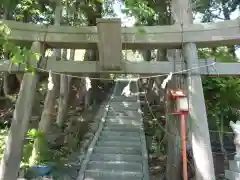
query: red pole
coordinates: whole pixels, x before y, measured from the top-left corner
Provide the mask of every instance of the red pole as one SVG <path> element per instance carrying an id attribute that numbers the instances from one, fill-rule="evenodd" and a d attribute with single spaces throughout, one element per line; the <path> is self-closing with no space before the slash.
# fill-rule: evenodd
<path id="1" fill-rule="evenodd" d="M 187 153 L 186 144 L 187 146 L 186 139 L 186 125 L 185 116 L 185 112 L 181 112 L 180 114 L 181 128 L 182 144 L 182 159 L 183 163 L 182 161 L 183 165 L 183 178 L 184 180 L 188 180 L 187 164 Z"/>

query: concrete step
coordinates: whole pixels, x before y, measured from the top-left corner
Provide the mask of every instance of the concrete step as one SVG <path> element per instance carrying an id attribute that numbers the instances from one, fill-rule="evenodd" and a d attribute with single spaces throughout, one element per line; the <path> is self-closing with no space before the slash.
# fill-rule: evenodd
<path id="1" fill-rule="evenodd" d="M 90 161 L 87 168 L 89 169 L 102 170 L 108 170 L 112 171 L 116 170 L 121 171 L 129 171 L 129 170 L 133 172 L 142 172 L 142 164 L 138 163 L 131 163 L 124 161 L 115 162 L 107 161 L 109 162 L 101 161 Z"/>
<path id="2" fill-rule="evenodd" d="M 86 170 L 85 173 L 85 178 L 92 178 L 92 180 L 94 180 L 100 178 L 104 178 L 106 180 L 115 180 L 113 179 L 120 180 L 125 180 L 127 178 L 133 178 L 134 180 L 138 180 L 142 179 L 143 175 L 143 174 L 138 172 L 124 171 L 110 171 L 104 170 L 106 171 L 100 170 Z"/>
<path id="3" fill-rule="evenodd" d="M 133 137 L 137 137 L 141 135 L 140 134 L 139 132 L 124 132 L 118 131 L 120 132 L 108 130 L 103 130 L 101 134 L 101 136 L 120 136 L 131 137 L 129 136 Z"/>
<path id="4" fill-rule="evenodd" d="M 240 173 L 228 170 L 225 170 L 225 178 L 229 180 L 240 180 Z"/>
<path id="5" fill-rule="evenodd" d="M 139 141 L 108 141 L 100 140 L 102 141 L 98 141 L 97 144 L 99 146 L 105 146 L 120 147 L 127 147 L 131 146 L 132 147 L 136 147 L 141 148 L 141 142 Z"/>
<path id="6" fill-rule="evenodd" d="M 113 103 L 126 102 L 139 103 L 138 99 L 136 98 L 130 98 L 120 97 L 116 97 L 118 98 L 114 98 L 110 101 Z"/>
<path id="7" fill-rule="evenodd" d="M 105 154 L 99 153 L 101 154 L 95 153 L 93 153 L 90 158 L 91 161 L 124 161 L 129 162 L 142 163 L 142 156 L 138 155 L 134 155 L 118 154 Z"/>
<path id="8" fill-rule="evenodd" d="M 232 160 L 230 160 L 229 163 L 229 170 L 232 171 L 239 172 L 240 174 L 240 161 Z"/>
<path id="9" fill-rule="evenodd" d="M 141 116 L 139 115 L 131 115 L 124 113 L 126 114 L 115 112 L 110 111 L 108 112 L 106 117 L 109 118 L 117 117 L 118 118 L 130 118 L 135 119 Z"/>
<path id="10" fill-rule="evenodd" d="M 128 119 L 118 118 L 110 118 L 106 119 L 106 125 L 113 124 L 120 124 L 129 125 L 127 124 L 132 125 L 141 126 L 142 124 L 143 123 L 139 120 Z"/>
<path id="11" fill-rule="evenodd" d="M 114 108 L 116 109 L 109 109 L 108 113 L 106 114 L 109 116 L 114 116 L 112 115 L 121 116 L 126 116 L 137 117 L 141 115 L 140 112 L 139 110 L 139 112 L 135 110 L 121 110 L 118 108 Z"/>
<path id="12" fill-rule="evenodd" d="M 124 129 L 133 129 L 133 131 L 137 129 L 140 129 L 140 126 L 129 124 L 124 124 L 112 123 L 106 122 L 105 127 L 116 129 L 114 128 L 119 129 L 119 128 Z"/>
<path id="13" fill-rule="evenodd" d="M 120 111 L 124 111 L 122 110 L 129 111 L 135 111 L 137 112 L 140 107 L 139 103 L 135 105 L 128 105 L 128 104 L 127 102 L 123 103 L 122 102 L 118 103 L 110 103 L 109 105 L 110 109 L 116 109 Z"/>
<path id="14" fill-rule="evenodd" d="M 122 120 L 125 121 L 132 121 L 130 120 L 134 121 L 133 120 L 137 122 L 140 122 L 140 119 L 133 118 L 129 117 L 131 118 L 127 117 L 117 117 L 107 116 L 105 117 L 106 121 Z"/>
<path id="15" fill-rule="evenodd" d="M 108 104 L 111 104 L 109 105 L 113 107 L 114 106 L 120 107 L 118 106 L 121 106 L 127 108 L 132 108 L 136 109 L 140 107 L 140 103 L 138 102 L 127 102 L 125 101 L 121 102 L 117 102 L 112 101 Z"/>
<path id="16" fill-rule="evenodd" d="M 109 141 L 124 142 L 135 142 L 133 141 L 139 142 L 141 141 L 140 136 L 133 136 L 135 137 L 129 136 L 122 136 L 114 135 L 108 136 L 108 134 L 103 134 L 99 137 L 99 141 Z"/>
<path id="17" fill-rule="evenodd" d="M 141 155 L 142 153 L 140 148 L 132 147 L 110 147 L 104 146 L 106 147 L 100 146 L 95 146 L 94 151 L 95 153 L 99 153 L 114 154 L 126 154 Z"/>
<path id="18" fill-rule="evenodd" d="M 139 115 L 133 115 L 119 114 L 111 112 L 109 112 L 106 117 L 109 118 L 114 118 L 112 117 L 119 118 L 128 118 L 135 119 L 139 119 L 142 117 Z"/>
<path id="19" fill-rule="evenodd" d="M 125 132 L 129 133 L 127 132 L 131 133 L 129 132 L 134 133 L 134 132 L 139 133 L 140 131 L 140 126 L 123 125 L 119 124 L 115 125 L 111 125 L 107 124 L 103 129 L 104 131 L 115 132 Z"/>
<path id="20" fill-rule="evenodd" d="M 110 109 L 117 109 L 121 111 L 126 110 L 134 111 L 138 111 L 139 107 L 140 109 L 140 104 L 138 103 L 133 104 L 132 102 L 132 104 L 127 102 L 119 102 L 117 103 L 110 103 L 109 105 Z M 102 105 L 104 106 L 99 106 L 102 107 L 104 108 L 106 106 Z"/>
<path id="21" fill-rule="evenodd" d="M 132 111 L 139 112 L 137 111 L 142 112 L 138 110 L 140 109 L 138 108 L 128 107 L 120 106 L 122 105 L 118 106 L 111 106 L 110 109 L 111 111 L 111 109 L 117 111 Z"/>
<path id="22" fill-rule="evenodd" d="M 142 119 L 142 116 L 141 115 L 137 116 L 125 116 L 119 115 L 109 114 L 105 117 L 108 118 L 112 118 L 123 119 L 121 118 L 126 119 L 134 119 L 138 120 Z"/>
<path id="23" fill-rule="evenodd" d="M 106 103 L 101 106 L 102 111 L 109 111 L 104 114 L 105 121 L 101 127 L 101 132 L 96 134 L 97 135 L 92 142 L 90 147 L 92 151 L 88 151 L 87 156 L 86 156 L 79 172 L 78 180 L 144 180 L 149 180 L 148 167 L 143 166 L 146 160 L 142 153 L 147 150 L 141 145 L 146 143 L 142 141 L 141 136 L 144 134 L 142 130 L 143 126 L 142 117 L 141 106 L 137 96 L 127 97 L 121 95 L 123 88 L 130 82 L 126 80 L 126 82 L 116 82 L 114 94 L 108 105 Z M 139 91 L 138 90 L 136 82 L 131 83 L 131 90 Z"/>
<path id="24" fill-rule="evenodd" d="M 125 97 L 127 96 L 114 96 L 111 100 L 111 102 L 119 102 L 120 100 L 120 102 L 124 101 L 129 102 L 137 102 L 138 98 L 137 96 Z"/>

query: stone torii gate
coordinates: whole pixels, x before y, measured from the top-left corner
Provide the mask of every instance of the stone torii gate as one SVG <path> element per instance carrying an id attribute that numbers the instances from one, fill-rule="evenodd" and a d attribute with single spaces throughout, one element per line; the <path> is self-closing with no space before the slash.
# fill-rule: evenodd
<path id="1" fill-rule="evenodd" d="M 44 60 L 38 67 L 47 71 L 70 74 L 91 73 L 107 73 L 152 75 L 155 74 L 166 74 L 173 71 L 174 63 L 169 61 L 159 62 L 128 62 L 122 60 L 122 47 L 129 49 L 158 49 L 162 47 L 172 49 L 182 49 L 185 58 L 187 62 L 187 68 L 192 69 L 198 65 L 204 65 L 206 60 L 198 60 L 197 53 L 197 47 L 210 47 L 220 45 L 231 45 L 240 44 L 240 36 L 239 19 L 213 23 L 193 24 L 191 7 L 189 0 L 173 0 L 173 9 L 180 18 L 180 21 L 173 25 L 169 26 L 161 26 L 141 27 L 146 33 L 138 34 L 139 28 L 134 27 L 128 28 L 121 28 L 121 23 L 119 19 L 99 19 L 96 27 L 43 26 L 26 23 L 7 21 L 3 21 L 11 30 L 10 40 L 12 40 L 27 45 L 32 44 L 32 51 L 42 53 L 47 48 L 98 49 L 99 51 L 99 61 L 84 62 L 76 61 L 56 61 L 52 59 Z M 192 70 L 191 75 L 187 78 L 188 91 L 191 92 L 189 97 L 190 109 L 190 114 L 192 121 L 192 144 L 196 168 L 197 180 L 211 180 L 215 179 L 211 149 L 208 130 L 207 118 L 202 85 L 201 76 L 206 76 L 210 75 L 214 76 L 218 74 L 222 76 L 240 75 L 240 63 L 216 63 L 215 68 L 212 66 Z M 11 128 L 15 130 L 11 137 L 12 141 L 16 137 L 20 136 L 24 137 L 26 130 L 27 123 L 31 117 L 25 115 L 26 112 L 32 112 L 28 105 L 32 103 L 32 99 L 18 99 L 16 105 L 17 109 L 20 105 L 23 111 L 18 114 L 20 119 L 13 123 Z M 10 61 L 6 61 L 0 67 L 0 71 L 10 71 L 13 73 L 25 72 L 24 77 L 27 83 L 21 86 L 20 93 L 28 95 L 34 93 L 36 85 L 36 80 L 29 73 L 25 71 L 23 66 L 19 65 L 10 65 Z M 18 143 L 20 147 L 22 142 L 13 142 L 11 143 Z"/>

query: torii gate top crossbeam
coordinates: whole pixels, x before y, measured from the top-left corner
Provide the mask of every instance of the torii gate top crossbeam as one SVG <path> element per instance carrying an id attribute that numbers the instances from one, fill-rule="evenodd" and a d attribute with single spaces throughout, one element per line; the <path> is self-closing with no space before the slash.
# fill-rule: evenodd
<path id="1" fill-rule="evenodd" d="M 129 49 L 156 48 L 162 47 L 169 48 L 177 48 L 181 47 L 182 42 L 192 42 L 196 43 L 198 47 L 206 47 L 222 45 L 231 45 L 240 44 L 240 36 L 239 19 L 213 23 L 191 24 L 182 28 L 178 24 L 167 26 L 153 26 L 131 27 L 122 27 L 121 30 L 122 34 L 121 39 L 124 46 Z M 79 27 L 61 26 L 47 26 L 11 21 L 7 21 L 3 21 L 11 30 L 11 34 L 10 39 L 24 43 L 30 43 L 37 40 L 44 42 L 50 47 L 63 48 L 83 49 L 96 48 L 99 41 L 98 30 L 95 26 L 91 27 L 83 26 Z M 111 22 L 110 18 L 109 22 Z"/>
<path id="2" fill-rule="evenodd" d="M 4 21 L 11 29 L 11 34 L 10 39 L 20 42 L 28 42 L 41 41 L 51 46 L 60 48 L 61 47 L 67 46 L 67 48 L 88 48 L 98 45 L 99 55 L 99 63 L 85 64 L 85 69 L 80 70 L 80 66 L 76 66 L 75 62 L 64 64 L 63 62 L 58 62 L 54 61 L 54 67 L 48 64 L 47 67 L 51 66 L 51 68 L 58 72 L 75 73 L 93 73 L 98 72 L 111 73 L 109 72 L 118 73 L 154 74 L 165 73 L 169 73 L 172 69 L 173 65 L 167 64 L 163 64 L 141 63 L 133 64 L 122 61 L 122 44 L 126 48 L 137 48 L 139 49 L 144 46 L 148 48 L 154 47 L 158 48 L 162 46 L 166 48 L 175 47 L 181 47 L 182 43 L 193 42 L 200 46 L 211 46 L 220 43 L 223 45 L 229 44 L 233 45 L 239 43 L 240 45 L 240 36 L 239 19 L 214 23 L 190 24 L 181 28 L 181 25 L 145 27 L 139 27 L 144 29 L 144 33 L 138 34 L 138 28 L 121 28 L 121 23 L 120 19 L 97 19 L 97 27 L 69 27 L 43 26 L 23 23 L 10 21 Z M 200 71 L 202 75 L 214 74 L 215 75 L 218 73 L 210 67 Z M 236 63 L 236 66 L 228 65 L 232 69 L 226 69 L 229 71 L 233 70 L 237 75 L 236 68 L 240 65 Z M 224 69 L 222 65 L 218 64 L 221 72 L 218 74 L 229 74 Z M 3 71 L 7 71 L 3 67 L 1 68 Z"/>

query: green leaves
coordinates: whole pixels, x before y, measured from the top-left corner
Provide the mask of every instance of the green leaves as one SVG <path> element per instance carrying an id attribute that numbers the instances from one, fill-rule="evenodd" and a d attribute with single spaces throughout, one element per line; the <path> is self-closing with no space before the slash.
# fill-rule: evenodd
<path id="1" fill-rule="evenodd" d="M 232 77 L 214 78 L 212 78 L 208 77 L 203 79 L 204 91 L 205 99 L 208 112 L 208 116 L 210 120 L 213 120 L 215 124 L 216 122 L 217 124 L 216 119 L 223 118 L 224 118 L 224 123 L 225 127 L 228 127 L 229 123 L 230 120 L 234 120 L 238 119 L 238 115 L 234 109 L 238 109 L 240 102 L 240 95 L 239 97 L 240 89 L 240 80 L 237 78 Z"/>
<path id="2" fill-rule="evenodd" d="M 1 20 L 0 23 L 0 37 L 3 37 L 5 39 L 9 36 L 11 32 L 7 25 L 5 25 Z"/>
<path id="3" fill-rule="evenodd" d="M 36 129 L 31 129 L 27 132 L 27 136 L 32 137 L 36 137 L 38 133 L 38 130 Z"/>
<path id="4" fill-rule="evenodd" d="M 231 77 L 223 77 L 213 78 L 207 77 L 203 79 L 203 84 L 205 100 L 207 108 L 207 112 L 209 120 L 209 124 L 210 128 L 217 128 L 219 125 L 219 119 L 224 119 L 223 123 L 225 128 L 228 128 L 230 120 L 238 120 L 238 115 L 235 109 L 238 109 L 240 102 L 240 82 L 239 78 Z M 198 55 L 200 59 L 215 59 L 219 62 L 236 62 L 236 60 L 233 56 L 229 51 L 228 47 L 219 47 L 211 49 L 210 48 L 198 49 Z"/>
<path id="5" fill-rule="evenodd" d="M 140 21 L 143 19 L 154 19 L 154 17 L 156 13 L 154 9 L 153 9 L 154 7 L 149 6 L 149 2 L 146 0 L 140 0 L 142 1 L 134 0 L 125 0 L 125 3 L 126 9 L 123 9 L 122 12 L 135 17 Z"/>
<path id="6" fill-rule="evenodd" d="M 12 42 L 8 40 L 8 38 L 10 35 L 11 31 L 8 27 L 8 26 L 0 22 L 0 46 L 4 47 L 3 48 L 3 52 L 7 54 L 9 54 L 9 58 L 10 58 L 12 63 L 18 65 L 24 65 L 25 70 L 31 71 L 34 72 L 35 67 L 31 66 L 34 64 L 36 64 L 36 61 L 39 61 L 41 55 L 39 53 L 35 53 L 25 47 L 21 47 L 17 46 Z M 30 62 L 31 60 L 31 64 Z"/>
<path id="7" fill-rule="evenodd" d="M 8 130 L 6 129 L 1 129 L 0 132 L 0 159 L 2 159 L 3 153 L 5 148 L 5 144 L 6 138 L 8 135 Z"/>
<path id="8" fill-rule="evenodd" d="M 95 0 L 100 3 L 104 3 L 104 0 Z"/>

